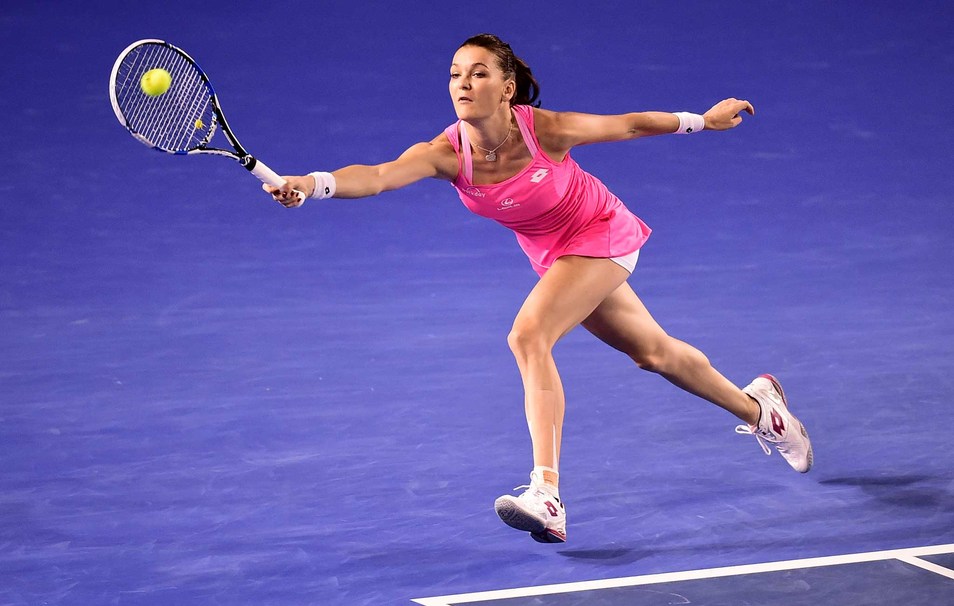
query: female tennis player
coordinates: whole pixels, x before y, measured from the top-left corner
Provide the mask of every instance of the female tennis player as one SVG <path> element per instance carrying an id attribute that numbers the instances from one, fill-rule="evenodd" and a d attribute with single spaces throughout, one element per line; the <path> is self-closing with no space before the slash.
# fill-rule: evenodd
<path id="1" fill-rule="evenodd" d="M 361 198 L 404 187 L 428 177 L 451 181 L 464 204 L 476 214 L 494 219 L 512 230 L 540 278 L 516 316 L 508 340 L 523 381 L 526 415 L 532 442 L 533 468 L 528 489 L 518 496 L 500 496 L 494 507 L 505 524 L 530 533 L 536 541 L 560 543 L 566 541 L 566 512 L 559 495 L 559 461 L 566 399 L 551 350 L 559 339 L 580 324 L 604 342 L 629 356 L 639 367 L 659 374 L 680 388 L 723 408 L 744 422 L 735 431 L 755 436 L 766 455 L 772 443 L 793 468 L 806 473 L 812 466 L 812 448 L 805 428 L 790 412 L 781 386 L 772 375 L 762 375 L 742 390 L 722 376 L 699 350 L 664 333 L 627 282 L 651 230 L 596 178 L 581 169 L 569 153 L 577 145 L 625 140 L 656 135 L 729 130 L 741 122 L 740 112 L 755 113 L 749 101 L 731 99 L 722 100 L 704 114 L 652 112 L 606 115 L 548 111 L 533 105 L 540 89 L 528 66 L 498 37 L 486 33 L 466 40 L 456 51 L 450 69 L 449 93 L 459 120 L 429 142 L 415 143 L 394 161 L 376 165 L 351 165 L 335 171 L 285 177 L 288 183 L 281 188 L 263 187 L 285 207 L 300 206 L 293 189 L 317 198 Z"/>

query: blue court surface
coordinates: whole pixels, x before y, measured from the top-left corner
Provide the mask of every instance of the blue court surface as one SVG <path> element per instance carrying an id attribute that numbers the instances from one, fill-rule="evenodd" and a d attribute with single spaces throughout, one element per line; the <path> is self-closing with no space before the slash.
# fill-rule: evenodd
<path id="1" fill-rule="evenodd" d="M 954 577 L 954 571 L 934 562 L 936 558 L 949 563 L 954 556 L 954 544 L 932 547 L 779 562 L 585 582 L 420 599 L 415 601 L 424 606 L 449 606 L 453 604 L 493 604 L 508 606 L 539 604 L 550 605 L 609 605 L 654 606 L 676 604 L 758 604 L 764 603 L 811 606 L 818 604 L 937 604 L 939 598 L 950 595 L 950 584 Z"/>
<path id="2" fill-rule="evenodd" d="M 954 604 L 954 186 L 950 177 L 954 6 L 949 2 L 503 2 L 176 2 L 7 2 L 0 10 L 0 48 L 6 58 L 0 112 L 4 175 L 0 189 L 0 605 L 428 605 L 715 605 Z M 556 356 L 568 398 L 560 487 L 569 515 L 567 544 L 542 546 L 499 522 L 492 501 L 526 480 L 531 464 L 520 378 L 506 342 L 512 319 L 537 279 L 507 229 L 468 213 L 448 183 L 429 181 L 367 200 L 309 201 L 302 209 L 284 210 L 238 164 L 218 158 L 164 156 L 137 143 L 116 123 L 106 84 L 115 56 L 137 38 L 163 38 L 188 50 L 210 75 L 233 129 L 248 149 L 284 175 L 387 161 L 455 121 L 445 78 L 459 42 L 484 30 L 498 33 L 534 68 L 544 108 L 602 113 L 654 110 L 703 112 L 725 96 L 750 99 L 758 112 L 733 131 L 583 147 L 572 154 L 654 229 L 630 282 L 667 332 L 697 346 L 737 385 L 765 371 L 777 375 L 814 440 L 816 467 L 802 476 L 734 430 L 735 418 L 649 374 L 578 328 L 557 345 Z"/>

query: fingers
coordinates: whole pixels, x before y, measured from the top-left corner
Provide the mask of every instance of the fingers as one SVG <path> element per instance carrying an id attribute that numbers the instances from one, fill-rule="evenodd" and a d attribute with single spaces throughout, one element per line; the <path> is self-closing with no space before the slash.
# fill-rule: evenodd
<path id="1" fill-rule="evenodd" d="M 754 108 L 750 102 L 746 100 L 741 100 L 733 98 L 729 98 L 718 104 L 725 112 L 725 118 L 727 118 L 726 128 L 733 128 L 739 125 L 742 121 L 741 113 L 744 112 L 754 116 L 755 112 Z"/>
<path id="2" fill-rule="evenodd" d="M 262 189 L 272 195 L 273 200 L 281 204 L 287 208 L 293 208 L 301 206 L 304 202 L 305 196 L 302 192 L 297 191 L 293 189 L 290 183 L 286 182 L 283 186 L 277 187 L 263 183 Z"/>
<path id="3" fill-rule="evenodd" d="M 743 100 L 731 99 L 732 103 L 733 114 L 737 116 L 743 111 L 749 114 L 754 116 L 755 114 L 754 106 L 747 100 Z"/>
<path id="4" fill-rule="evenodd" d="M 750 102 L 746 100 L 741 100 L 734 98 L 728 98 L 717 104 L 714 108 L 721 108 L 734 115 L 744 111 L 753 116 L 755 112 L 754 108 Z"/>
<path id="5" fill-rule="evenodd" d="M 273 194 L 273 198 L 282 205 L 287 208 L 295 208 L 303 205 L 305 198 L 304 194 L 292 189 L 286 185 Z"/>

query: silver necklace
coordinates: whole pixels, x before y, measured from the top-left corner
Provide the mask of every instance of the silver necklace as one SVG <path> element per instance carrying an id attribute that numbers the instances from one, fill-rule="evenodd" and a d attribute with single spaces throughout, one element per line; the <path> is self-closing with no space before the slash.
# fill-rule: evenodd
<path id="1" fill-rule="evenodd" d="M 474 143 L 474 146 L 478 149 L 486 153 L 485 160 L 492 162 L 496 161 L 497 158 L 496 151 L 502 147 L 509 139 L 512 133 L 513 123 L 511 120 L 510 124 L 510 128 L 506 137 L 499 145 L 492 150 L 488 150 Z"/>

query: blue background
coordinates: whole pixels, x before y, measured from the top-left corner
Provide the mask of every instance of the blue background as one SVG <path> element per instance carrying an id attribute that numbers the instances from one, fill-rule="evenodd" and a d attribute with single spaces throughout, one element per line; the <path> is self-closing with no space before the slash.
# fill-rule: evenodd
<path id="1" fill-rule="evenodd" d="M 948 128 L 954 59 L 950 2 L 556 2 L 542 3 L 369 2 L 93 3 L 11 2 L 0 11 L 0 48 L 7 59 L 0 108 L 4 173 L 0 194 L 0 604 L 402 604 L 424 596 L 954 542 L 954 459 L 951 448 L 954 345 L 951 146 Z M 519 380 L 504 337 L 535 277 L 507 230 L 467 213 L 446 182 L 425 182 L 369 200 L 311 202 L 291 212 L 274 204 L 239 166 L 216 158 L 163 156 L 136 143 L 117 123 L 107 99 L 108 72 L 120 51 L 137 38 L 163 38 L 189 51 L 210 75 L 238 139 L 273 168 L 288 175 L 392 159 L 414 142 L 431 139 L 456 118 L 446 91 L 447 68 L 459 42 L 483 30 L 500 34 L 534 68 L 546 108 L 601 113 L 654 110 L 702 112 L 725 96 L 751 99 L 758 113 L 734 131 L 576 149 L 573 156 L 655 229 L 630 282 L 668 332 L 700 347 L 738 385 L 765 371 L 778 375 L 815 443 L 817 468 L 804 477 L 732 432 L 734 419 L 633 366 L 580 329 L 556 349 L 568 399 L 561 488 L 569 510 L 569 543 L 541 546 L 498 522 L 492 500 L 525 480 L 531 462 Z"/>

